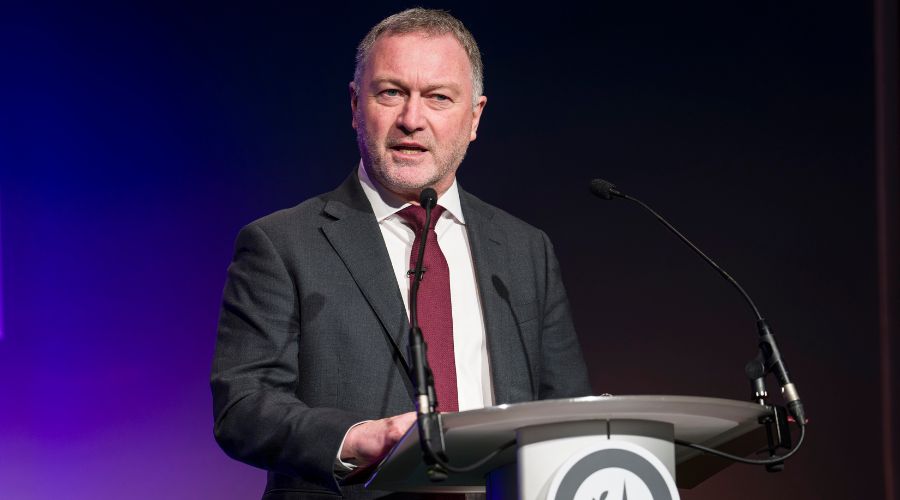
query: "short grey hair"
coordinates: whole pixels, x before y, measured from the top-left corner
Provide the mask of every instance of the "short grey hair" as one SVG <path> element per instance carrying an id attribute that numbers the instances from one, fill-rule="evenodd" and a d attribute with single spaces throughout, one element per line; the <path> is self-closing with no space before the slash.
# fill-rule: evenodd
<path id="1" fill-rule="evenodd" d="M 462 22 L 445 10 L 418 8 L 411 8 L 387 17 L 371 29 L 358 46 L 356 54 L 356 64 L 354 74 L 354 85 L 356 89 L 360 89 L 362 73 L 373 46 L 381 35 L 424 33 L 430 36 L 438 36 L 450 33 L 458 40 L 468 57 L 472 70 L 473 96 L 473 107 L 477 104 L 478 100 L 483 94 L 483 66 L 480 51 L 474 38 Z"/>

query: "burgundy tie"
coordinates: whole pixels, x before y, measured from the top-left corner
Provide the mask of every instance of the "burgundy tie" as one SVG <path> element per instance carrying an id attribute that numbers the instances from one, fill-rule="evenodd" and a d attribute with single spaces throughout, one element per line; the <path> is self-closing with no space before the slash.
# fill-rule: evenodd
<path id="1" fill-rule="evenodd" d="M 417 310 L 418 322 L 428 347 L 427 356 L 434 378 L 439 411 L 447 412 L 458 411 L 457 384 L 453 335 L 449 270 L 447 262 L 439 246 L 434 228 L 445 208 L 436 205 L 431 214 L 431 221 L 423 258 L 423 278 L 419 286 L 417 301 Z M 410 205 L 397 213 L 415 230 L 415 240 L 412 247 L 409 269 L 415 269 L 421 240 L 421 233 L 425 223 L 425 210 L 421 206 Z M 414 277 L 411 272 L 408 274 L 411 281 Z"/>

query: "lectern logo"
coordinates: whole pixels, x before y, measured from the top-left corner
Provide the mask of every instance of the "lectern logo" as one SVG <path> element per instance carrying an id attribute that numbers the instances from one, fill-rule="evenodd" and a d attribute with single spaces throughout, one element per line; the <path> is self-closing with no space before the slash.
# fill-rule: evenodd
<path id="1" fill-rule="evenodd" d="M 630 443 L 611 440 L 601 446 L 596 446 L 573 457 L 558 470 L 551 483 L 547 500 L 678 500 L 679 496 L 673 479 L 660 460 L 645 450 Z"/>
<path id="2" fill-rule="evenodd" d="M 623 484 L 622 495 L 622 500 L 628 500 L 627 493 L 627 485 Z M 600 495 L 599 500 L 606 500 L 609 493 L 609 491 L 605 491 Z M 598 500 L 596 499 L 591 499 L 594 500 Z"/>

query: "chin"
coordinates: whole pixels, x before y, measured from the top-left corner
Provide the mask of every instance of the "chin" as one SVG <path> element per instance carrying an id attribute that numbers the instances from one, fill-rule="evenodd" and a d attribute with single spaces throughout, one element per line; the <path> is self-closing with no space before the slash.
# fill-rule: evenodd
<path id="1" fill-rule="evenodd" d="M 386 180 L 396 187 L 406 189 L 420 189 L 435 184 L 439 181 L 439 177 L 433 169 L 422 169 L 422 167 L 404 166 L 400 166 L 393 169 L 392 175 L 388 175 Z"/>

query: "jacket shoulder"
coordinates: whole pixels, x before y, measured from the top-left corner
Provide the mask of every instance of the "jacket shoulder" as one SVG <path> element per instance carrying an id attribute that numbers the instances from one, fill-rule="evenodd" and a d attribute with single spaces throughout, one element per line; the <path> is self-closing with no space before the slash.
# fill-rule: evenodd
<path id="1" fill-rule="evenodd" d="M 540 229 L 500 208 L 488 203 L 473 195 L 467 192 L 462 192 L 461 195 L 464 201 L 464 205 L 470 211 L 474 211 L 480 216 L 489 220 L 498 227 L 502 228 L 507 234 L 522 238 L 547 239 L 546 234 Z M 466 213 L 466 218 L 470 215 Z"/>
<path id="2" fill-rule="evenodd" d="M 293 235 L 304 234 L 309 230 L 317 230 L 324 224 L 339 218 L 361 216 L 372 213 L 371 208 L 361 187 L 355 170 L 336 189 L 312 197 L 292 207 L 280 210 L 260 218 L 248 224 L 245 228 L 256 227 L 271 235 L 282 235 L 286 232 Z"/>
<path id="3" fill-rule="evenodd" d="M 327 201 L 328 192 L 308 199 L 292 207 L 281 209 L 250 222 L 245 228 L 254 227 L 258 228 L 269 234 L 278 234 L 290 228 L 296 229 L 320 222 L 326 218 L 323 209 Z"/>

